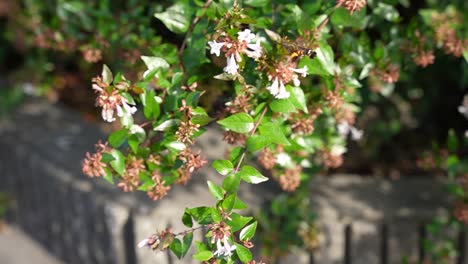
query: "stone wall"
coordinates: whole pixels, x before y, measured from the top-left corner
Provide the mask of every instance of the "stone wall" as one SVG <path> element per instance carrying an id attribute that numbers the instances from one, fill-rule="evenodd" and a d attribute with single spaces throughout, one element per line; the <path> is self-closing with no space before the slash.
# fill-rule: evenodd
<path id="1" fill-rule="evenodd" d="M 15 201 L 14 208 L 8 213 L 8 220 L 17 223 L 31 236 L 44 245 L 55 255 L 66 263 L 194 263 L 189 254 L 183 261 L 178 261 L 173 255 L 135 248 L 138 242 L 150 234 L 169 226 L 176 230 L 184 229 L 179 219 L 186 207 L 199 206 L 215 202 L 207 190 L 206 179 L 218 183 L 223 180 L 207 167 L 200 171 L 187 186 L 175 186 L 164 200 L 154 203 L 141 193 L 126 194 L 100 179 L 90 179 L 83 176 L 81 170 L 81 161 L 86 151 L 92 151 L 94 143 L 105 137 L 95 125 L 84 122 L 79 115 L 59 105 L 53 106 L 38 99 L 31 99 L 18 108 L 12 116 L 0 122 L 0 190 L 10 193 Z M 401 255 L 409 255 L 417 259 L 420 254 L 421 224 L 435 215 L 447 213 L 443 210 L 448 201 L 440 183 L 432 179 L 418 178 L 409 178 L 399 181 L 392 181 L 348 175 L 338 175 L 331 177 L 318 177 L 311 187 L 311 199 L 314 209 L 318 212 L 323 233 L 322 247 L 312 255 L 300 250 L 283 259 L 281 263 L 319 263 L 323 264 L 346 263 L 398 263 Z M 243 186 L 240 195 L 254 210 L 274 195 L 277 188 L 274 183 L 266 183 L 252 191 L 253 186 Z M 223 155 L 226 146 L 221 141 L 221 133 L 214 128 L 208 130 L 198 143 L 211 161 Z M 197 233 L 194 239 L 202 239 L 202 233 Z"/>

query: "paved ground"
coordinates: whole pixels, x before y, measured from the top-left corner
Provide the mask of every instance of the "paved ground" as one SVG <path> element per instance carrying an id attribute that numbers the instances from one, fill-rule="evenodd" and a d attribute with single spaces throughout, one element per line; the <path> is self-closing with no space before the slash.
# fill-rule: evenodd
<path id="1" fill-rule="evenodd" d="M 46 250 L 16 227 L 6 225 L 0 231 L 0 263 L 5 264 L 27 264 L 31 263 L 40 264 L 62 264 L 56 259 L 46 252 Z"/>

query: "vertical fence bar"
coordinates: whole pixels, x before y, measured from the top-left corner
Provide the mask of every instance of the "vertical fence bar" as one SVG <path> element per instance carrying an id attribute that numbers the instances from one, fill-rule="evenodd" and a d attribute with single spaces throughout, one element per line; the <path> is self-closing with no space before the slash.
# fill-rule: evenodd
<path id="1" fill-rule="evenodd" d="M 345 237 L 344 252 L 344 263 L 347 264 L 352 264 L 352 255 L 351 253 L 352 247 L 351 243 L 352 239 L 352 226 L 351 224 L 347 224 L 345 227 L 344 233 Z"/>
<path id="2" fill-rule="evenodd" d="M 463 264 L 465 263 L 466 253 L 465 251 L 466 247 L 466 230 L 462 225 L 461 229 L 458 234 L 457 245 L 457 250 L 458 252 L 456 264 Z"/>
<path id="3" fill-rule="evenodd" d="M 381 264 L 388 264 L 388 225 L 385 223 L 383 223 L 381 227 L 381 236 L 380 255 L 380 260 Z"/>
<path id="4" fill-rule="evenodd" d="M 418 247 L 419 245 L 418 255 L 419 261 L 422 262 L 424 261 L 426 257 L 426 253 L 424 248 L 424 244 L 425 240 L 427 237 L 427 233 L 426 224 L 425 222 L 421 222 L 419 226 L 418 239 Z"/>

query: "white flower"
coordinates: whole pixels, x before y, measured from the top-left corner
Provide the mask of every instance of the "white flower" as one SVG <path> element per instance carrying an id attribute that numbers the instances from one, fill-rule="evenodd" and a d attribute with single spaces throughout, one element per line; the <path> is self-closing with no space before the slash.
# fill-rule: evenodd
<path id="1" fill-rule="evenodd" d="M 149 245 L 148 244 L 149 239 L 147 238 L 142 240 L 138 243 L 138 246 L 137 244 L 138 248 L 142 248 Z"/>
<path id="2" fill-rule="evenodd" d="M 297 75 L 294 75 L 292 81 L 293 79 L 293 83 L 295 87 L 299 87 L 300 85 L 300 80 L 299 80 Z"/>
<path id="3" fill-rule="evenodd" d="M 345 147 L 343 146 L 342 146 L 335 145 L 331 147 L 330 154 L 334 156 L 339 156 L 343 154 L 347 151 Z"/>
<path id="4" fill-rule="evenodd" d="M 227 65 L 224 69 L 225 72 L 229 74 L 233 75 L 237 74 L 237 71 L 239 67 L 237 64 L 233 54 L 229 57 L 227 59 Z"/>
<path id="5" fill-rule="evenodd" d="M 350 132 L 351 128 L 351 126 L 346 121 L 344 122 L 340 122 L 337 126 L 338 133 L 343 137 L 346 138 Z"/>
<path id="6" fill-rule="evenodd" d="M 235 52 L 234 56 L 235 55 L 236 62 L 241 62 L 242 61 L 242 57 L 240 56 L 239 52 Z"/>
<path id="7" fill-rule="evenodd" d="M 295 69 L 293 68 L 289 68 L 296 73 L 300 74 L 302 77 L 306 77 L 308 73 L 308 68 L 309 67 L 305 66 L 302 68 Z"/>
<path id="8" fill-rule="evenodd" d="M 238 32 L 238 40 L 241 41 L 247 41 L 245 42 L 249 43 L 255 38 L 255 34 L 251 33 L 251 31 L 250 29 L 246 29 L 243 31 Z"/>
<path id="9" fill-rule="evenodd" d="M 344 121 L 345 122 L 340 122 L 337 126 L 337 130 L 340 135 L 345 138 L 350 134 L 351 134 L 351 139 L 357 141 L 361 139 L 363 135 L 364 131 L 362 130 L 360 130 L 355 127 L 348 124 L 348 122 Z"/>
<path id="10" fill-rule="evenodd" d="M 355 127 L 351 127 L 351 139 L 357 141 L 361 139 L 364 133 L 364 131 L 362 130 L 360 130 Z"/>
<path id="11" fill-rule="evenodd" d="M 284 99 L 289 97 L 290 95 L 291 94 L 287 91 L 286 90 L 283 82 L 276 77 L 270 87 L 269 85 L 266 89 L 270 91 L 270 92 L 275 98 L 280 99 Z"/>
<path id="12" fill-rule="evenodd" d="M 103 120 L 107 122 L 111 122 L 115 121 L 114 114 L 114 110 L 112 109 L 107 108 L 103 108 L 101 113 L 102 115 Z"/>
<path id="13" fill-rule="evenodd" d="M 282 153 L 278 153 L 276 156 L 276 163 L 283 167 L 289 166 L 292 162 L 291 157 L 287 154 L 283 152 Z"/>
<path id="14" fill-rule="evenodd" d="M 459 113 L 463 115 L 468 119 L 468 94 L 466 94 L 463 99 L 463 102 L 462 103 L 458 108 Z"/>
<path id="15" fill-rule="evenodd" d="M 463 105 L 460 105 L 458 108 L 459 113 L 463 114 L 467 114 L 468 112 L 468 108 Z"/>
<path id="16" fill-rule="evenodd" d="M 266 88 L 271 94 L 275 96 L 279 91 L 278 78 L 276 77 L 271 85 Z"/>
<path id="17" fill-rule="evenodd" d="M 210 47 L 210 54 L 214 54 L 219 57 L 221 48 L 225 45 L 225 42 L 222 42 L 218 43 L 214 40 L 215 41 L 209 41 L 208 44 Z"/>
<path id="18" fill-rule="evenodd" d="M 278 99 L 284 99 L 289 98 L 290 94 L 286 89 L 282 81 L 279 81 L 279 91 L 278 93 L 275 97 Z"/>
<path id="19" fill-rule="evenodd" d="M 216 250 L 213 254 L 214 256 L 223 257 L 230 257 L 233 255 L 233 251 L 237 248 L 236 247 L 235 245 L 230 246 L 227 240 L 227 239 L 226 235 L 223 239 L 223 245 L 221 244 L 221 240 L 219 239 L 217 240 L 216 245 Z"/>
<path id="20" fill-rule="evenodd" d="M 465 135 L 466 138 L 468 138 L 468 130 L 466 130 L 464 135 Z"/>
<path id="21" fill-rule="evenodd" d="M 122 100 L 122 104 L 123 108 L 119 105 L 116 106 L 117 110 L 117 114 L 119 117 L 123 117 L 125 115 L 133 115 L 137 110 L 138 109 L 134 106 L 130 106 L 125 100 Z"/>
<path id="22" fill-rule="evenodd" d="M 262 52 L 262 48 L 260 44 L 260 40 L 256 40 L 258 41 L 255 43 L 247 44 L 247 48 L 249 48 L 244 51 L 246 54 L 246 55 L 252 58 L 257 59 L 260 57 L 261 57 Z"/>

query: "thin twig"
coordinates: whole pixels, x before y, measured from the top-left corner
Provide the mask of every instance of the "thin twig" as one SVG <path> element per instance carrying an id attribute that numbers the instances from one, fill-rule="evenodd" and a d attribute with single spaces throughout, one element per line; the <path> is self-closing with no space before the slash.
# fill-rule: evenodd
<path id="1" fill-rule="evenodd" d="M 324 26 L 329 22 L 331 16 L 335 11 L 335 10 L 341 6 L 341 4 L 337 4 L 339 5 L 334 6 L 330 13 L 326 15 L 328 16 L 320 23 L 318 27 L 317 26 L 318 31 L 321 31 Z"/>
<path id="2" fill-rule="evenodd" d="M 250 136 L 254 135 L 258 127 L 262 120 L 268 109 L 268 105 L 265 105 L 265 107 L 262 112 L 259 118 L 255 124 L 254 123 L 254 128 L 251 130 L 250 135 Z M 236 167 L 234 171 L 234 173 L 238 172 L 243 161 L 244 160 L 247 153 L 247 148 L 245 147 L 243 152 Z"/>
<path id="3" fill-rule="evenodd" d="M 175 236 L 186 235 L 186 234 L 202 228 L 206 226 L 207 225 L 201 225 L 201 226 L 194 228 L 189 229 L 178 233 L 176 234 L 173 235 Z"/>

